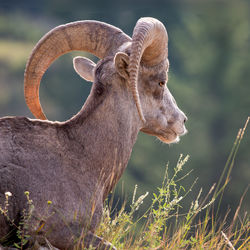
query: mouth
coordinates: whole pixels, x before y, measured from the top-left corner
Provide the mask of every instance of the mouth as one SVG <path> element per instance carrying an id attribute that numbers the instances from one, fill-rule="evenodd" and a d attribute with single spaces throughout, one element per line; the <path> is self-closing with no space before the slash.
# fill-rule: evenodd
<path id="1" fill-rule="evenodd" d="M 178 143 L 180 140 L 180 136 L 182 136 L 186 134 L 187 132 L 186 128 L 185 131 L 183 133 L 179 134 L 177 134 L 174 130 L 170 129 L 169 129 L 166 131 L 161 130 L 161 134 L 156 136 L 158 137 L 157 138 L 162 141 L 162 142 L 167 144 L 174 143 Z"/>
<path id="2" fill-rule="evenodd" d="M 168 144 L 172 143 L 176 143 L 180 141 L 178 140 L 180 140 L 178 135 L 174 132 L 168 132 L 166 133 L 165 131 L 165 133 L 161 135 L 157 135 L 157 138 L 164 143 Z"/>
<path id="3" fill-rule="evenodd" d="M 141 129 L 141 131 L 150 135 L 156 136 L 162 142 L 167 144 L 176 143 L 180 141 L 180 136 L 182 136 L 186 134 L 187 132 L 186 128 L 184 126 L 184 129 L 182 133 L 176 133 L 173 129 L 169 128 L 165 129 L 161 129 L 157 131 L 153 132 L 150 129 L 146 128 Z"/>

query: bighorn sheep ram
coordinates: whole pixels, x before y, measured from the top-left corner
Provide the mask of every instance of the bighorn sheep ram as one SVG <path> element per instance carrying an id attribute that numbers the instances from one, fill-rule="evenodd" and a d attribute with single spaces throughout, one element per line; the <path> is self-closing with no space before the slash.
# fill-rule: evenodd
<path id="1" fill-rule="evenodd" d="M 187 133 L 184 124 L 187 118 L 177 105 L 166 85 L 169 65 L 168 56 L 168 36 L 164 25 L 155 18 L 140 18 L 135 26 L 132 39 L 119 29 L 108 24 L 96 21 L 79 21 L 59 26 L 49 32 L 38 42 L 29 59 L 26 68 L 24 78 L 24 87 L 26 103 L 31 111 L 37 119 L 30 119 L 23 117 L 5 117 L 0 119 L 0 206 L 4 207 L 7 190 L 12 194 L 8 201 L 8 217 L 18 223 L 27 204 L 25 191 L 29 191 L 34 205 L 34 211 L 28 221 L 29 225 L 29 234 L 42 244 L 42 239 L 46 238 L 53 246 L 62 249 L 72 249 L 76 239 L 85 232 L 83 239 L 85 246 L 89 247 L 90 241 L 96 247 L 106 247 L 110 245 L 94 234 L 102 216 L 103 202 L 121 176 L 128 162 L 139 131 L 155 136 L 165 143 L 178 142 L 179 136 Z M 76 57 L 73 62 L 76 72 L 83 78 L 89 81 L 93 81 L 91 92 L 80 112 L 69 120 L 65 122 L 53 122 L 47 121 L 40 104 L 39 97 L 39 84 L 44 73 L 54 60 L 63 54 L 74 50 L 90 52 L 101 59 L 97 64 L 84 57 Z M 5 215 L 0 214 L 0 239 L 7 235 L 11 229 L 11 225 Z M 49 208 L 47 201 L 51 201 Z M 51 212 L 48 217 L 48 208 Z"/>

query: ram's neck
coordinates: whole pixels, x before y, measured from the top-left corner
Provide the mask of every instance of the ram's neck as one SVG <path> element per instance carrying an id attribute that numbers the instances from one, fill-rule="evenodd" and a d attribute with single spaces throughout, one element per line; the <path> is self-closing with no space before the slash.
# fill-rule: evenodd
<path id="1" fill-rule="evenodd" d="M 94 102 L 90 96 L 83 108 L 77 116 L 72 119 L 71 123 L 75 123 L 69 127 L 74 129 L 73 133 L 76 135 L 83 150 L 81 157 L 83 161 L 82 168 L 89 167 L 94 176 L 99 176 L 100 180 L 99 180 L 105 187 L 104 193 L 107 194 L 118 181 L 127 165 L 140 128 L 140 122 L 134 103 L 129 101 L 129 98 L 119 99 L 114 95 L 109 95 L 104 98 L 100 98 Z"/>

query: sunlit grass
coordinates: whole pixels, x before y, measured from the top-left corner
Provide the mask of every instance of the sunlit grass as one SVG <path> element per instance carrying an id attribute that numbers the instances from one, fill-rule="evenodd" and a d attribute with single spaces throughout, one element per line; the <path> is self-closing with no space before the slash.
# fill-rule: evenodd
<path id="1" fill-rule="evenodd" d="M 97 235 L 101 236 L 113 244 L 119 249 L 250 249 L 250 225 L 249 216 L 246 212 L 242 217 L 239 212 L 241 208 L 242 202 L 245 197 L 248 190 L 245 191 L 235 212 L 233 219 L 229 220 L 227 212 L 222 218 L 219 218 L 218 213 L 225 188 L 229 184 L 229 179 L 237 152 L 250 118 L 249 116 L 244 127 L 239 131 L 218 184 L 214 184 L 204 198 L 202 198 L 202 188 L 196 198 L 190 205 L 189 211 L 185 214 L 181 214 L 180 209 L 182 200 L 188 195 L 196 181 L 186 190 L 179 182 L 182 178 L 188 178 L 189 173 L 181 177 L 180 175 L 188 158 L 181 156 L 174 171 L 173 176 L 169 177 L 167 168 L 162 184 L 155 193 L 151 205 L 148 209 L 142 216 L 138 218 L 137 211 L 145 198 L 147 194 L 141 196 L 135 200 L 137 185 L 135 190 L 130 207 L 130 211 L 125 210 L 125 202 L 121 209 L 112 216 L 112 202 L 105 204 L 104 215 L 101 224 L 97 231 Z M 139 225 L 141 221 L 143 221 L 143 226 Z"/>

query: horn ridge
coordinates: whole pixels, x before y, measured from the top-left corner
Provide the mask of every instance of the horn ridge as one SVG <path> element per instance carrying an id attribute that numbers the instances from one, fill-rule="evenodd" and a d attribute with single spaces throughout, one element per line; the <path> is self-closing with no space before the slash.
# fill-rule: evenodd
<path id="1" fill-rule="evenodd" d="M 134 98 L 140 118 L 144 124 L 145 120 L 141 106 L 137 85 L 138 75 L 140 63 L 142 63 L 147 66 L 151 67 L 158 64 L 167 58 L 167 46 L 168 38 L 166 30 L 163 24 L 159 20 L 152 18 L 146 17 L 138 20 L 133 32 L 129 68 L 130 77 L 129 82 L 129 86 Z"/>

